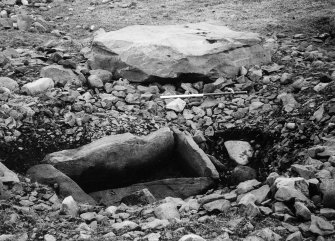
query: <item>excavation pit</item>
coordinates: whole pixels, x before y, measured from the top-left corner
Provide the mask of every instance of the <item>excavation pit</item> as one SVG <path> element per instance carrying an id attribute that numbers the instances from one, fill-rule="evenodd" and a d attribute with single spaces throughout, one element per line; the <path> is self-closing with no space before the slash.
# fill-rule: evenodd
<path id="1" fill-rule="evenodd" d="M 109 205 L 119 202 L 125 196 L 136 191 L 146 188 L 158 199 L 170 196 L 185 198 L 189 196 L 196 195 L 204 192 L 215 185 L 219 179 L 219 175 L 209 158 L 205 153 L 194 141 L 192 137 L 189 133 L 180 131 L 176 129 L 163 128 L 145 137 L 139 137 L 128 133 L 106 137 L 76 149 L 65 150 L 49 154 L 45 157 L 44 162 L 52 165 L 77 183 L 86 193 L 90 193 L 98 203 Z"/>

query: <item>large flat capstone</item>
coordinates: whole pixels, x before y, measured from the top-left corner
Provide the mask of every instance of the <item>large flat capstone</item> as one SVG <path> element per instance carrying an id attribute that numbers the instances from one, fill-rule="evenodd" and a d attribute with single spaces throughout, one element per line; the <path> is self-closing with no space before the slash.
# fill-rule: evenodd
<path id="1" fill-rule="evenodd" d="M 212 79 L 216 79 L 221 76 L 232 77 L 238 73 L 239 67 L 269 63 L 271 59 L 270 51 L 263 46 L 261 37 L 255 33 L 234 31 L 222 25 L 202 22 L 182 25 L 169 25 L 155 26 L 141 25 L 129 26 L 122 29 L 97 35 L 93 42 L 92 53 L 90 64 L 93 69 L 106 69 L 119 76 L 134 82 L 141 82 L 154 80 L 158 78 L 176 78 L 186 74 L 193 74 L 207 77 Z"/>

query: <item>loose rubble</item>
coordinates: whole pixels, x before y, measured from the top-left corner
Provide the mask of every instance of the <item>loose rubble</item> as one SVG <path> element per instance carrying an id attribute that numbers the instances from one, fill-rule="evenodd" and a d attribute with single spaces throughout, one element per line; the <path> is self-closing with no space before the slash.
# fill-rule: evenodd
<path id="1" fill-rule="evenodd" d="M 30 10 L 49 11 L 51 1 L 17 1 L 5 0 L 0 3 L 0 29 L 4 31 L 17 31 L 49 33 L 58 38 L 39 46 L 0 47 L 0 207 L 0 240 L 232 240 L 334 240 L 335 196 L 334 183 L 335 151 L 334 147 L 335 121 L 335 53 L 321 37 L 310 38 L 303 35 L 287 36 L 279 33 L 266 40 L 274 44 L 274 63 L 257 66 L 241 66 L 236 78 L 219 77 L 212 84 L 201 80 L 190 83 L 134 83 L 109 71 L 101 69 L 91 69 L 89 44 L 71 38 L 56 28 L 52 20 L 43 18 Z M 17 175 L 12 170 L 22 173 L 42 161 L 46 154 L 79 147 L 106 136 L 128 132 L 138 135 L 147 135 L 166 126 L 188 131 L 194 144 L 188 146 L 199 158 L 198 146 L 206 153 L 211 164 L 197 170 L 222 182 L 218 186 L 204 194 L 181 198 L 171 197 L 161 198 L 144 188 L 120 199 L 115 206 L 98 203 L 76 186 L 70 178 L 53 170 L 51 166 L 38 166 L 53 172 L 47 180 Z M 159 95 L 188 94 L 225 91 L 229 89 L 249 91 L 247 95 L 234 95 L 217 98 L 161 100 Z M 250 129 L 258 129 L 273 136 L 273 144 L 270 149 L 257 140 L 257 136 L 242 138 L 242 134 L 247 136 Z M 203 179 L 182 179 L 188 193 L 210 183 Z M 103 1 L 91 6 L 92 11 L 99 4 L 122 8 L 136 8 L 135 1 L 126 4 L 113 1 Z M 226 142 L 244 142 L 246 148 L 234 156 Z M 241 137 L 230 138 L 229 130 L 237 130 Z M 90 31 L 96 30 L 96 26 L 89 26 Z M 261 167 L 254 163 L 262 162 Z"/>

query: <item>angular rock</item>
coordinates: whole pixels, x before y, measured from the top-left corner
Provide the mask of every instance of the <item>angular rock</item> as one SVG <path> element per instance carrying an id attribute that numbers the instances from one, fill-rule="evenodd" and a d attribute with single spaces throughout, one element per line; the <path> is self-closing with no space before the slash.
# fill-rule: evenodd
<path id="1" fill-rule="evenodd" d="M 63 200 L 61 208 L 61 211 L 67 215 L 71 215 L 71 216 L 75 217 L 77 216 L 79 212 L 79 208 L 77 203 L 76 202 L 72 197 L 73 196 L 68 196 Z"/>
<path id="2" fill-rule="evenodd" d="M 111 81 L 113 76 L 112 73 L 106 70 L 100 69 L 96 69 L 94 70 L 90 70 L 90 75 L 94 75 L 99 77 L 102 81 L 104 84 L 109 82 Z"/>
<path id="3" fill-rule="evenodd" d="M 326 218 L 331 220 L 335 219 L 335 209 L 327 208 L 324 208 L 320 209 L 320 215 Z"/>
<path id="4" fill-rule="evenodd" d="M 238 202 L 239 205 L 243 205 L 246 206 L 251 203 L 255 203 L 257 199 L 254 194 L 248 193 L 244 195 L 243 196 Z"/>
<path id="5" fill-rule="evenodd" d="M 249 162 L 249 158 L 251 158 L 253 154 L 253 150 L 251 146 L 248 142 L 242 141 L 225 141 L 224 144 L 228 152 L 230 158 L 240 165 L 247 165 Z"/>
<path id="6" fill-rule="evenodd" d="M 302 235 L 300 231 L 296 231 L 298 232 L 295 232 L 289 235 L 286 239 L 286 241 L 303 241 L 303 239 Z"/>
<path id="7" fill-rule="evenodd" d="M 179 98 L 178 98 L 176 99 L 175 99 L 170 102 L 166 105 L 166 109 L 175 111 L 176 112 L 182 112 L 184 109 L 186 105 L 186 102 L 183 100 Z"/>
<path id="8" fill-rule="evenodd" d="M 197 145 L 193 139 L 191 134 L 187 132 L 182 132 L 175 128 L 173 130 L 175 138 L 176 145 L 176 149 L 177 153 L 181 156 L 192 173 L 197 176 L 204 177 L 210 177 L 214 179 L 218 179 L 219 175 L 215 167 L 209 158 L 203 150 Z"/>
<path id="9" fill-rule="evenodd" d="M 255 195 L 256 199 L 256 203 L 259 204 L 261 204 L 264 200 L 265 202 L 265 200 L 268 195 L 270 191 L 270 187 L 267 185 L 265 185 L 257 189 L 251 191 L 250 193 L 254 195 Z"/>
<path id="10" fill-rule="evenodd" d="M 311 224 L 309 229 L 312 233 L 317 234 L 322 236 L 332 234 L 335 232 L 334 227 L 331 223 L 318 216 L 312 215 L 311 218 Z"/>
<path id="11" fill-rule="evenodd" d="M 293 199 L 295 200 L 304 201 L 308 201 L 308 199 L 303 193 L 299 191 L 294 188 L 286 186 L 282 186 L 284 187 L 280 187 L 275 194 L 275 199 L 279 201 L 289 201 Z"/>
<path id="12" fill-rule="evenodd" d="M 178 211 L 177 207 L 175 203 L 167 202 L 169 203 L 165 203 L 161 204 L 154 209 L 155 216 L 159 219 L 168 219 L 166 220 L 175 219 L 180 219 L 180 215 Z"/>
<path id="13" fill-rule="evenodd" d="M 69 69 L 65 69 L 63 66 L 59 65 L 52 65 L 44 67 L 43 67 L 40 72 L 41 77 L 47 78 L 51 78 L 55 83 L 56 85 L 58 84 L 62 86 L 66 86 L 64 85 L 69 84 L 81 85 L 81 83 L 77 76 L 73 73 L 73 71 Z"/>
<path id="14" fill-rule="evenodd" d="M 212 178 L 201 177 L 197 178 L 178 178 L 164 179 L 145 183 L 141 183 L 129 186 L 125 188 L 111 189 L 89 193 L 96 201 L 105 205 L 111 205 L 115 204 L 120 203 L 123 197 L 128 195 L 136 191 L 146 188 L 152 193 L 157 200 L 159 200 L 169 196 L 182 198 L 184 199 L 188 197 L 204 193 L 211 188 L 214 187 L 215 183 Z"/>
<path id="15" fill-rule="evenodd" d="M 283 93 L 277 96 L 277 98 L 281 100 L 283 104 L 284 110 L 287 112 L 291 112 L 299 106 L 298 102 L 295 99 L 293 95 L 294 94 Z"/>
<path id="16" fill-rule="evenodd" d="M 263 229 L 255 231 L 248 236 L 248 237 L 252 237 L 252 236 L 261 238 L 261 240 L 268 241 L 279 241 L 283 238 L 281 236 L 271 230 L 272 229 L 267 228 L 263 228 Z M 253 239 L 245 239 L 250 241 Z M 256 238 L 255 240 L 257 240 Z"/>
<path id="17" fill-rule="evenodd" d="M 323 198 L 322 199 L 324 207 L 329 208 L 335 208 L 335 179 L 322 179 L 321 182 L 320 186 L 320 190 L 322 194 Z"/>
<path id="18" fill-rule="evenodd" d="M 301 202 L 295 202 L 294 207 L 296 211 L 296 216 L 300 217 L 307 221 L 309 221 L 311 218 L 311 213 L 309 209 Z"/>
<path id="19" fill-rule="evenodd" d="M 115 231 L 116 233 L 121 234 L 137 229 L 140 226 L 134 222 L 127 220 L 120 223 L 115 223 L 111 226 Z"/>
<path id="20" fill-rule="evenodd" d="M 8 77 L 0 77 L 0 87 L 4 87 L 10 90 L 10 91 L 14 91 L 18 89 L 18 83 L 14 80 Z"/>
<path id="21" fill-rule="evenodd" d="M 58 194 L 62 197 L 72 196 L 72 198 L 78 202 L 82 203 L 86 203 L 94 205 L 96 203 L 93 198 L 84 192 L 80 186 L 76 183 L 69 177 L 49 164 L 41 164 L 31 167 L 27 172 L 27 176 L 34 182 L 39 182 L 39 183 L 53 186 L 57 183 L 57 188 Z"/>
<path id="22" fill-rule="evenodd" d="M 186 235 L 185 235 L 178 240 L 179 241 L 207 241 L 200 236 L 195 234 L 188 234 Z"/>
<path id="23" fill-rule="evenodd" d="M 88 78 L 88 82 L 91 87 L 94 88 L 100 88 L 104 86 L 104 84 L 102 80 L 96 75 L 90 75 Z"/>
<path id="24" fill-rule="evenodd" d="M 0 162 L 0 182 L 5 183 L 16 183 L 20 182 L 18 177 L 17 174 L 16 174 L 5 166 L 5 165 Z"/>
<path id="25" fill-rule="evenodd" d="M 293 178 L 279 177 L 275 180 L 274 185 L 278 190 L 281 187 L 287 187 L 295 189 L 299 191 L 305 195 L 305 196 L 309 196 L 309 185 L 307 181 L 304 178 L 298 177 Z"/>
<path id="26" fill-rule="evenodd" d="M 49 154 L 44 159 L 44 161 L 53 165 L 58 169 L 73 179 L 82 186 L 91 191 L 97 191 L 97 186 L 104 190 L 110 188 L 112 183 L 125 186 L 144 178 L 148 178 L 147 174 L 150 169 L 156 169 L 160 162 L 169 161 L 169 155 L 175 146 L 173 132 L 168 128 L 163 128 L 144 137 L 138 137 L 129 133 L 107 136 L 76 149 L 65 150 Z"/>
<path id="27" fill-rule="evenodd" d="M 242 194 L 250 191 L 261 184 L 260 182 L 255 179 L 251 180 L 250 180 L 240 183 L 237 187 L 237 194 Z"/>
<path id="28" fill-rule="evenodd" d="M 203 208 L 209 212 L 215 211 L 224 212 L 228 211 L 230 207 L 231 206 L 229 201 L 228 200 L 220 199 L 221 200 L 216 200 L 205 204 L 204 203 Z"/>
<path id="29" fill-rule="evenodd" d="M 49 89 L 53 88 L 54 87 L 54 83 L 52 79 L 50 78 L 41 78 L 37 80 L 30 83 L 28 83 L 22 86 L 21 91 L 26 93 L 30 95 L 35 95 L 43 93 Z"/>
<path id="30" fill-rule="evenodd" d="M 261 214 L 259 213 L 261 213 L 259 208 L 258 207 L 255 203 L 251 203 L 247 204 L 245 212 L 245 215 L 252 218 L 257 216 Z"/>
<path id="31" fill-rule="evenodd" d="M 173 25 L 151 26 L 141 25 L 129 26 L 125 28 L 96 36 L 93 42 L 93 57 L 90 63 L 92 69 L 105 69 L 111 71 L 112 73 L 117 72 L 122 77 L 135 82 L 140 82 L 147 81 L 155 77 L 164 78 L 175 78 L 183 74 L 197 74 L 206 76 L 212 79 L 216 79 L 221 76 L 226 76 L 231 77 L 237 75 L 240 67 L 270 62 L 270 52 L 261 46 L 261 39 L 258 34 L 233 31 L 224 26 L 207 23 L 202 22 L 182 25 Z"/>
<path id="32" fill-rule="evenodd" d="M 122 198 L 121 202 L 127 205 L 143 205 L 150 204 L 156 201 L 155 197 L 152 194 L 147 188 L 137 191 L 129 195 Z"/>

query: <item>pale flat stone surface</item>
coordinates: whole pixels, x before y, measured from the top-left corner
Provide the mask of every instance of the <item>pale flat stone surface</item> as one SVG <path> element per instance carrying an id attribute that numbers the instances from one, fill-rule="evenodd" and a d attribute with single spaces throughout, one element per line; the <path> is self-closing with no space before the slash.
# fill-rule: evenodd
<path id="1" fill-rule="evenodd" d="M 228 152 L 230 158 L 240 165 L 247 165 L 249 162 L 249 158 L 252 157 L 253 153 L 253 150 L 251 146 L 248 142 L 242 141 L 226 141 L 224 144 Z"/>
<path id="2" fill-rule="evenodd" d="M 189 24 L 153 26 L 149 25 L 139 25 L 129 26 L 121 29 L 96 36 L 93 42 L 93 55 L 90 62 L 93 69 L 105 69 L 119 74 L 123 77 L 131 81 L 140 82 L 146 81 L 152 77 L 167 78 L 175 78 L 182 74 L 188 73 L 205 75 L 213 79 L 217 79 L 221 76 L 235 76 L 238 72 L 239 67 L 265 63 L 269 63 L 271 59 L 270 51 L 262 46 L 262 41 L 259 35 L 255 33 L 234 31 L 222 25 L 202 22 Z"/>

